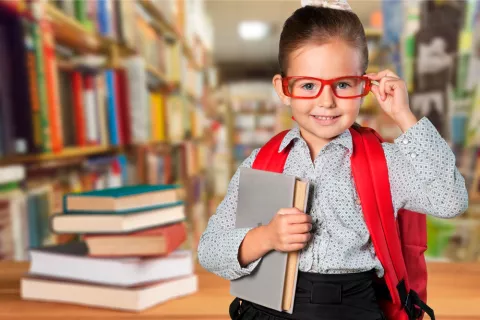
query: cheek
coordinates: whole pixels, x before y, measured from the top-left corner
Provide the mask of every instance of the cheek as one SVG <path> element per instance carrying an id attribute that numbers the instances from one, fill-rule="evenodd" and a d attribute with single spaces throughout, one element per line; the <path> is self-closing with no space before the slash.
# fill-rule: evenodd
<path id="1" fill-rule="evenodd" d="M 353 100 L 345 99 L 340 99 L 335 103 L 337 103 L 337 107 L 341 109 L 343 114 L 346 115 L 350 115 L 354 117 L 358 115 L 359 109 L 361 105 L 361 100 L 359 99 L 351 99 Z"/>
<path id="2" fill-rule="evenodd" d="M 292 113 L 297 115 L 298 116 L 304 114 L 309 114 L 313 107 L 313 100 L 292 99 L 291 103 Z"/>

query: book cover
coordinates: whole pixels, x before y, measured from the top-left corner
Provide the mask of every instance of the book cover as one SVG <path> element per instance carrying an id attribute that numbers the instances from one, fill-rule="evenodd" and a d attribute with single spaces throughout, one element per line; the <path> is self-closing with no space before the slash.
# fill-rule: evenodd
<path id="1" fill-rule="evenodd" d="M 247 168 L 241 168 L 235 228 L 250 228 L 268 224 L 281 208 L 290 208 L 301 205 L 299 209 L 305 213 L 308 196 L 308 180 L 301 181 L 293 176 Z M 297 253 L 290 253 L 271 251 L 264 256 L 257 267 L 250 275 L 231 281 L 230 293 L 234 296 L 256 303 L 275 310 L 292 313 L 295 293 L 295 286 L 298 270 L 298 262 Z M 302 194 L 298 193 L 301 201 L 296 201 L 296 188 L 300 188 Z M 301 184 L 297 185 L 298 180 Z"/>

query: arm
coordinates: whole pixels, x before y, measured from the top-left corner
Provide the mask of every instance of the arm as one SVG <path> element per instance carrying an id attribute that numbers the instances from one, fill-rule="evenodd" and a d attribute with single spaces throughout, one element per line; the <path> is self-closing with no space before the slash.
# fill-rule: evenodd
<path id="1" fill-rule="evenodd" d="M 431 122 L 427 118 L 423 118 L 412 126 L 405 126 L 404 133 L 395 140 L 394 144 L 384 143 L 383 146 L 387 161 L 392 198 L 395 211 L 401 208 L 424 213 L 441 218 L 452 218 L 463 213 L 468 208 L 468 193 L 466 189 L 464 179 L 456 167 L 455 156 L 447 143 L 440 135 Z"/>
<path id="2" fill-rule="evenodd" d="M 243 248 L 240 252 L 242 258 L 242 266 L 239 261 L 239 251 L 242 242 L 246 242 L 245 248 L 251 243 L 259 243 L 261 237 L 261 232 L 255 231 L 249 232 L 251 228 L 235 228 L 235 219 L 238 195 L 239 175 L 238 169 L 231 180 L 225 197 L 217 209 L 215 214 L 211 217 L 205 230 L 200 239 L 198 250 L 198 258 L 200 263 L 204 268 L 213 273 L 228 280 L 236 279 L 251 273 L 259 262 L 264 250 L 260 250 L 259 246 L 250 246 L 259 249 L 258 252 L 249 252 L 247 254 Z M 257 149 L 242 163 L 241 167 L 251 167 L 254 160 L 260 149 Z M 245 236 L 249 233 L 248 237 Z"/>

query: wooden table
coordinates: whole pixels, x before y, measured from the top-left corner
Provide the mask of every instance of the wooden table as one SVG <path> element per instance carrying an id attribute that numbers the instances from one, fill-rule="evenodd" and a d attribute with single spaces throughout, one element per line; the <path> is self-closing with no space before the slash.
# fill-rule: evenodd
<path id="1" fill-rule="evenodd" d="M 198 266 L 196 271 L 199 277 L 199 292 L 193 295 L 169 302 L 140 313 L 132 313 L 115 311 L 64 304 L 27 301 L 21 301 L 19 294 L 19 285 L 20 277 L 28 270 L 28 263 L 0 262 L 0 319 L 19 320 L 76 319 L 80 320 L 87 319 L 138 319 L 207 320 L 228 319 L 228 307 L 232 298 L 229 294 L 229 282 L 207 272 Z M 429 303 L 434 309 L 438 320 L 480 320 L 480 264 L 429 263 Z"/>

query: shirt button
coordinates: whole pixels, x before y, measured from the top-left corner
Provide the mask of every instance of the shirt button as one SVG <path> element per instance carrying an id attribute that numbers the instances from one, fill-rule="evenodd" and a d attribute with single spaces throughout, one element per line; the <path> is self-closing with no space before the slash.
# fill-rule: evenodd
<path id="1" fill-rule="evenodd" d="M 417 156 L 417 154 L 413 152 L 410 154 L 410 155 L 412 159 L 415 159 Z"/>
<path id="2" fill-rule="evenodd" d="M 405 144 L 405 145 L 409 143 L 409 141 L 406 137 L 404 140 L 403 138 L 403 142 L 402 140 L 403 144 Z"/>

